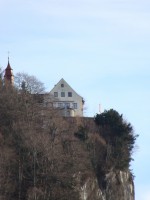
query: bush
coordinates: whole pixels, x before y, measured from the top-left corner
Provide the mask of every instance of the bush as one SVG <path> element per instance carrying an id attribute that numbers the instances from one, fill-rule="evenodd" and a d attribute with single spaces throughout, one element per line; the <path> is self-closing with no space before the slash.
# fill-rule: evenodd
<path id="1" fill-rule="evenodd" d="M 132 160 L 132 154 L 135 142 L 136 139 L 138 135 L 134 135 L 133 130 L 133 128 L 130 123 L 128 123 L 123 119 L 123 115 L 121 115 L 116 111 L 112 109 L 108 110 L 105 110 L 102 114 L 97 114 L 94 119 L 99 128 L 99 130 L 106 141 L 108 148 L 109 146 L 106 156 L 106 164 L 110 163 L 109 164 L 109 165 L 121 170 L 128 168 L 131 160 Z"/>

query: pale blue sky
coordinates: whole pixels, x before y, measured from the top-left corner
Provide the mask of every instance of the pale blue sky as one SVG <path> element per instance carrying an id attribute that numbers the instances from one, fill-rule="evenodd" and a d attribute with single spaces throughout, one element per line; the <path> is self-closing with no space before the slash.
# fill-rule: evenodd
<path id="1" fill-rule="evenodd" d="M 134 154 L 135 160 L 132 165 L 133 170 L 135 177 L 136 200 L 150 200 L 150 159 L 150 129 L 149 125 L 150 119 L 150 108 L 149 104 L 150 98 L 150 0 L 41 0 L 0 0 L 0 67 L 6 68 L 7 64 L 7 52 L 10 51 L 10 62 L 15 74 L 16 72 L 26 72 L 37 77 L 44 82 L 48 92 L 63 77 L 86 101 L 86 108 L 85 115 L 90 116 L 94 116 L 98 111 L 99 103 L 102 107 L 102 110 L 113 108 L 119 112 L 124 114 L 125 119 L 132 123 L 136 133 L 140 135 L 137 141 L 138 148 Z"/>

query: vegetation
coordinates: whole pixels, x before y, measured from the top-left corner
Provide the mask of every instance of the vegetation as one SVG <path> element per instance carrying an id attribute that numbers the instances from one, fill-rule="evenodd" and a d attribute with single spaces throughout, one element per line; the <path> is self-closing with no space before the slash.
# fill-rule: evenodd
<path id="1" fill-rule="evenodd" d="M 77 185 L 82 185 L 88 176 L 99 175 L 100 172 L 103 173 L 112 168 L 119 169 L 123 169 L 128 168 L 131 157 L 134 144 L 136 138 L 133 134 L 132 126 L 124 121 L 122 117 L 115 110 L 106 111 L 100 115 L 96 115 L 95 119 L 89 118 L 63 118 L 58 111 L 50 106 L 46 107 L 46 101 L 42 96 L 38 94 L 43 86 L 39 87 L 39 81 L 36 87 L 36 83 L 33 88 L 38 88 L 33 96 L 32 83 L 30 88 L 22 87 L 16 87 L 0 85 L 0 172 L 0 199 L 5 200 L 55 200 L 59 199 L 64 200 L 75 200 L 80 199 Z M 82 174 L 81 179 L 78 177 Z"/>
<path id="2" fill-rule="evenodd" d="M 40 94 L 44 92 L 45 90 L 44 84 L 35 77 L 35 76 L 27 74 L 28 73 L 17 73 L 15 76 L 15 86 L 19 89 L 25 90 L 32 94 Z"/>
<path id="3" fill-rule="evenodd" d="M 134 147 L 135 141 L 138 135 L 134 135 L 133 130 L 133 128 L 130 123 L 128 123 L 123 119 L 123 115 L 121 115 L 116 111 L 112 109 L 108 110 L 106 110 L 102 113 L 95 116 L 95 122 L 98 126 L 99 128 L 99 132 L 105 140 L 107 145 L 106 156 L 106 168 L 110 169 L 113 166 L 115 169 L 124 170 L 129 168 L 130 162 L 132 159 L 132 154 Z"/>
<path id="4" fill-rule="evenodd" d="M 78 122 L 71 123 L 59 115 L 61 114 L 51 107 L 47 108 L 37 101 L 37 98 L 33 95 L 27 92 L 16 89 L 10 86 L 10 87 L 1 86 L 0 89 L 0 164 L 0 199 L 5 200 L 14 200 L 18 199 L 37 200 L 60 199 L 64 200 L 68 199 L 73 200 L 79 199 L 79 194 L 76 187 L 77 181 L 74 175 L 78 172 L 85 172 L 89 170 L 91 166 L 91 164 L 88 158 L 88 154 L 78 139 L 73 136 L 76 129 Z M 84 157 L 84 163 L 80 162 L 81 157 Z"/>

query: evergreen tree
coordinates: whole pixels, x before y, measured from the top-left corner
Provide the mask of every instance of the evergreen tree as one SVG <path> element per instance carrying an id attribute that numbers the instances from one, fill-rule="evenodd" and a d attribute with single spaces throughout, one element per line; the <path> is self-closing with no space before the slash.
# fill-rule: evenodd
<path id="1" fill-rule="evenodd" d="M 98 126 L 99 127 L 99 131 L 106 141 L 107 145 L 107 155 L 106 153 L 107 162 L 108 166 L 112 166 L 113 162 L 115 167 L 117 169 L 127 169 L 129 166 L 132 159 L 132 154 L 134 147 L 135 141 L 138 135 L 134 135 L 133 130 L 133 128 L 131 124 L 126 122 L 123 118 L 123 115 L 121 115 L 116 111 L 112 109 L 108 110 L 106 110 L 102 113 L 95 116 L 95 122 Z"/>

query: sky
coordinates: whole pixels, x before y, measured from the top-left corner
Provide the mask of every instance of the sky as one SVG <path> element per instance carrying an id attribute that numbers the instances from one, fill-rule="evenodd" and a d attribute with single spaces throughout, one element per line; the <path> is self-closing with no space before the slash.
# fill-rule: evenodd
<path id="1" fill-rule="evenodd" d="M 149 143 L 150 139 L 150 128 L 149 124 L 150 120 L 150 20 L 150 0 L 41 0 L 0 0 L 0 67 L 5 69 L 8 62 L 8 50 L 9 52 L 10 63 L 14 73 L 25 72 L 36 77 L 45 84 L 46 91 L 50 91 L 57 82 L 63 77 L 73 89 L 85 99 L 85 116 L 93 116 L 99 112 L 99 104 L 102 111 L 113 108 L 123 115 L 125 119 L 133 125 L 135 134 L 139 134 L 133 156 L 134 160 L 131 167 L 135 176 L 135 200 L 150 200 L 150 147 Z"/>

